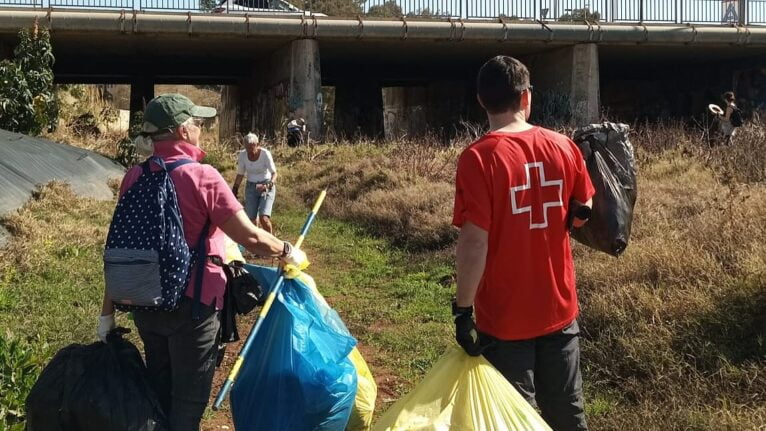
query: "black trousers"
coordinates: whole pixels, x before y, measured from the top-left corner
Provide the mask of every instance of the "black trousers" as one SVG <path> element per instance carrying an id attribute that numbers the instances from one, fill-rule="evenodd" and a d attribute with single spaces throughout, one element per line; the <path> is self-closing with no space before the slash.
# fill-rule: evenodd
<path id="1" fill-rule="evenodd" d="M 184 299 L 177 310 L 170 312 L 134 312 L 134 321 L 143 342 L 149 377 L 168 418 L 171 431 L 194 431 L 198 429 L 210 395 L 215 368 L 218 330 L 220 325 L 218 312 L 212 307 L 202 305 L 202 317 L 198 320 L 192 320 L 192 300 Z"/>
<path id="2" fill-rule="evenodd" d="M 288 132 L 287 137 L 287 143 L 289 147 L 296 147 L 302 144 L 303 142 L 303 137 L 301 132 Z"/>
<path id="3" fill-rule="evenodd" d="M 554 431 L 583 431 L 588 429 L 585 418 L 580 365 L 579 328 L 576 319 L 567 327 L 554 333 L 528 340 L 513 341 L 497 340 L 482 353 L 488 361 L 499 370 L 514 387 L 530 404 L 539 408 L 543 418 Z"/>

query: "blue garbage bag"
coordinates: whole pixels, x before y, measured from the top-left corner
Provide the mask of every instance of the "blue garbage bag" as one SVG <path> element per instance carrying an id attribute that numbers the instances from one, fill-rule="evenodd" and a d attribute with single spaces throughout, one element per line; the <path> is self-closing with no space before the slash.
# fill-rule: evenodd
<path id="1" fill-rule="evenodd" d="M 300 431 L 304 430 L 341 431 L 346 427 L 354 402 L 357 386 L 357 375 L 354 365 L 347 357 L 357 341 L 352 337 L 337 313 L 326 305 L 318 303 L 309 287 L 298 279 L 286 280 L 255 339 L 232 390 L 231 403 L 233 420 L 236 430 L 278 430 Z M 271 286 L 278 274 L 274 268 L 246 264 L 245 268 L 263 286 Z"/>

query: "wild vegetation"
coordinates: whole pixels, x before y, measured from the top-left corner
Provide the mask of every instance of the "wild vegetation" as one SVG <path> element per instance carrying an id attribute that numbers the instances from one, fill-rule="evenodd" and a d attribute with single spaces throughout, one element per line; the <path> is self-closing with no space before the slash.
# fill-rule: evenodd
<path id="1" fill-rule="evenodd" d="M 742 130 L 734 146 L 709 148 L 701 132 L 679 126 L 643 126 L 632 137 L 639 159 L 639 195 L 631 244 L 623 257 L 615 259 L 577 244 L 575 249 L 582 308 L 583 365 L 586 378 L 589 419 L 596 429 L 756 429 L 766 422 L 764 379 L 766 352 L 763 341 L 766 330 L 766 213 L 762 203 L 766 196 L 766 158 L 759 149 L 766 143 L 763 127 L 752 126 Z M 372 145 L 336 146 L 282 155 L 291 168 L 286 176 L 303 203 L 325 186 L 334 199 L 326 212 L 388 242 L 414 259 L 451 267 L 451 247 L 455 233 L 450 226 L 454 161 L 464 141 L 451 148 L 431 147 L 413 142 L 379 146 Z"/>
<path id="2" fill-rule="evenodd" d="M 594 430 L 751 430 L 766 424 L 766 273 L 766 153 L 766 129 L 757 124 L 743 128 L 732 146 L 710 147 L 703 131 L 678 125 L 637 125 L 632 136 L 639 164 L 639 195 L 631 244 L 619 260 L 578 245 L 574 246 L 582 311 L 583 353 L 588 418 Z M 455 158 L 473 137 L 465 135 L 446 146 L 427 145 L 428 139 L 403 142 L 340 142 L 299 148 L 273 147 L 282 178 L 274 218 L 278 234 L 294 238 L 309 205 L 320 189 L 329 188 L 329 197 L 305 245 L 319 286 L 355 335 L 379 385 L 378 413 L 413 386 L 453 340 L 448 304 L 454 289 L 453 243 L 457 232 L 450 226 Z M 43 363 L 62 347 L 73 342 L 92 342 L 102 285 L 99 258 L 114 203 L 75 198 L 63 184 L 48 185 L 21 210 L 0 221 L 14 236 L 9 247 L 0 252 L 0 340 L 10 353 L 0 357 L 0 424 L 22 428 L 23 412 L 19 406 Z M 211 129 L 203 143 L 210 162 L 231 178 L 235 148 L 218 143 Z M 52 136 L 117 157 L 119 136 L 83 137 L 64 130 Z M 225 412 L 206 415 L 205 430 L 230 425 Z"/>
<path id="3" fill-rule="evenodd" d="M 48 28 L 39 27 L 36 22 L 32 29 L 24 29 L 19 32 L 19 44 L 15 47 L 13 60 L 0 60 L 0 128 L 16 132 L 35 135 L 44 131 L 56 129 L 58 111 L 53 82 L 52 68 L 54 59 Z"/>

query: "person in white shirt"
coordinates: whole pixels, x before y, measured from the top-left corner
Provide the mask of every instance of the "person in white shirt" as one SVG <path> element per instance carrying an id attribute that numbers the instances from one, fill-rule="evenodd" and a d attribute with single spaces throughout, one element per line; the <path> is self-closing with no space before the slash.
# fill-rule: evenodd
<path id="1" fill-rule="evenodd" d="M 273 230 L 271 220 L 271 215 L 276 193 L 276 188 L 274 184 L 277 178 L 277 172 L 271 153 L 260 146 L 258 137 L 253 133 L 249 133 L 246 137 L 246 149 L 240 152 L 238 156 L 237 173 L 232 189 L 236 197 L 243 178 L 246 176 L 245 203 L 245 212 L 252 221 L 271 234 Z"/>

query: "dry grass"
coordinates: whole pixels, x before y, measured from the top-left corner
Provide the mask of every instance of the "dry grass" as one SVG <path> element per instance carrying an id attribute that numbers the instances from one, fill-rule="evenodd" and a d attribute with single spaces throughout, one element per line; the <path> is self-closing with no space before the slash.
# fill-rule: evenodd
<path id="1" fill-rule="evenodd" d="M 299 199 L 309 204 L 319 190 L 327 188 L 330 198 L 324 210 L 331 216 L 358 223 L 373 233 L 389 238 L 396 246 L 414 249 L 436 249 L 451 244 L 456 234 L 449 224 L 453 190 L 451 185 L 454 174 L 456 157 L 459 152 L 458 147 L 445 148 L 436 146 L 396 144 L 388 145 L 376 145 L 367 143 L 353 146 L 343 144 L 324 146 L 320 150 L 306 149 L 295 151 L 279 148 L 276 154 L 291 163 L 286 175 Z"/>
<path id="2" fill-rule="evenodd" d="M 734 146 L 710 148 L 697 131 L 670 126 L 640 130 L 632 138 L 640 164 L 639 193 L 631 243 L 623 257 L 616 259 L 578 245 L 575 251 L 582 308 L 583 364 L 586 376 L 589 420 L 595 430 L 673 429 L 754 430 L 766 423 L 766 257 L 766 181 L 765 129 L 754 126 L 742 130 Z M 449 226 L 453 197 L 454 160 L 461 146 L 442 148 L 403 142 L 398 144 L 345 146 L 337 145 L 280 153 L 295 198 L 308 203 L 320 188 L 328 187 L 331 195 L 324 210 L 332 216 L 354 222 L 397 245 L 420 249 L 440 249 L 452 244 L 456 232 Z"/>
<path id="3" fill-rule="evenodd" d="M 154 92 L 156 96 L 167 93 L 181 93 L 193 101 L 196 105 L 209 106 L 219 109 L 221 105 L 221 91 L 213 86 L 203 87 L 192 85 L 155 85 Z"/>
<path id="4" fill-rule="evenodd" d="M 592 394 L 609 394 L 606 411 L 590 419 L 601 429 L 635 428 L 637 423 L 668 425 L 663 429 L 757 429 L 755 425 L 766 423 L 766 385 L 763 338 L 766 327 L 766 290 L 764 286 L 766 262 L 766 209 L 760 204 L 766 197 L 766 187 L 759 185 L 726 186 L 697 160 L 668 151 L 651 163 L 642 166 L 632 242 L 624 256 L 618 260 L 581 247 L 575 248 L 584 334 L 583 355 Z"/>
<path id="5" fill-rule="evenodd" d="M 110 131 L 105 125 L 108 121 L 112 121 L 117 113 L 111 103 L 101 98 L 96 85 L 78 85 L 59 89 L 60 111 L 59 125 L 55 132 L 44 135 L 45 138 L 58 142 L 94 151 L 112 159 L 116 158 L 120 150 L 120 142 L 127 137 L 127 132 Z M 229 160 L 239 145 L 235 142 L 218 143 L 218 122 L 213 120 L 205 124 L 201 146 L 208 154 L 208 162 L 223 170 L 230 169 L 233 162 Z M 182 93 L 198 104 L 220 108 L 221 92 L 211 88 L 204 88 L 188 85 L 159 85 L 154 89 L 157 95 L 165 93 Z M 82 133 L 71 124 L 80 115 L 91 115 L 95 124 L 101 130 L 95 133 Z"/>
<path id="6" fill-rule="evenodd" d="M 593 430 L 758 430 L 766 424 L 766 205 L 766 131 L 757 125 L 741 129 L 732 146 L 710 148 L 703 132 L 678 126 L 642 127 L 632 136 L 639 164 L 639 195 L 630 246 L 621 258 L 615 259 L 577 245 L 575 250 L 580 298 L 588 417 Z M 277 207 L 306 208 L 323 187 L 331 191 L 321 213 L 355 224 L 401 248 L 426 253 L 407 253 L 407 260 L 423 260 L 448 269 L 455 230 L 450 227 L 455 160 L 466 140 L 449 147 L 424 145 L 420 142 L 333 144 L 298 149 L 274 148 L 282 182 Z M 33 324 L 35 313 L 50 313 L 50 328 L 43 335 L 55 345 L 66 337 L 54 328 L 76 328 L 79 337 L 89 337 L 98 294 L 84 288 L 97 284 L 98 271 L 89 269 L 96 258 L 108 219 L 108 209 L 88 201 L 75 211 L 66 202 L 72 198 L 62 189 L 54 187 L 43 190 L 43 197 L 3 223 L 20 238 L 12 255 L 1 255 L 0 310 L 13 320 L 0 320 L 0 326 L 20 330 Z M 387 349 L 374 362 L 384 361 L 399 376 L 411 377 L 394 358 L 426 370 L 431 362 L 422 360 L 439 354 L 420 340 L 399 349 L 403 330 L 364 335 L 369 344 L 376 340 Z M 352 301 L 344 308 L 346 294 L 337 298 L 338 308 L 345 310 L 350 326 L 376 328 L 375 321 L 390 321 L 386 306 L 365 310 Z M 230 172 L 235 148 L 211 138 L 203 143 L 212 164 Z M 406 294 L 394 295 L 398 309 L 425 303 L 418 295 L 430 294 L 427 288 L 409 287 Z M 77 140 L 78 144 L 109 154 L 108 145 L 99 140 Z M 347 244 L 341 260 L 358 259 L 359 247 Z M 87 297 L 86 306 L 76 302 L 82 313 L 70 313 L 72 297 Z M 19 271 L 39 271 L 41 275 L 25 280 L 21 290 Z M 442 337 L 449 332 L 448 323 L 437 320 L 434 331 Z M 441 297 L 428 303 L 433 316 L 440 315 Z M 353 278 L 355 271 L 346 271 L 351 285 L 374 283 Z M 51 254 L 59 256 L 62 264 L 46 269 Z M 384 260 L 374 270 L 386 275 L 390 269 Z M 415 321 L 425 313 L 418 308 L 405 322 Z M 52 302 L 56 308 L 44 311 L 34 304 Z M 341 234 L 328 248 L 341 246 Z M 63 283 L 73 278 L 84 280 L 81 284 Z M 369 254 L 383 246 L 369 246 Z"/>

